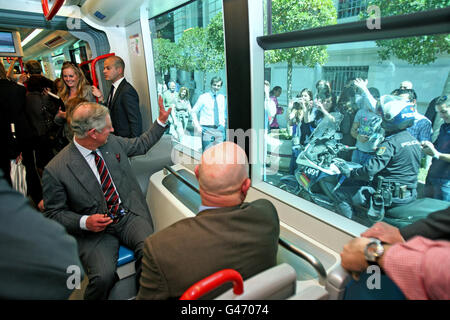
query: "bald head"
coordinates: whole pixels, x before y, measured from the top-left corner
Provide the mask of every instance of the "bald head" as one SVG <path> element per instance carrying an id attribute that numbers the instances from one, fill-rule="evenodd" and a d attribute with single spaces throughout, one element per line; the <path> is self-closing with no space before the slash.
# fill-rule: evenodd
<path id="1" fill-rule="evenodd" d="M 199 181 L 200 191 L 202 198 L 202 204 L 207 205 L 204 200 L 219 201 L 215 205 L 223 204 L 219 206 L 235 205 L 240 204 L 245 198 L 246 193 L 250 185 L 250 180 L 248 177 L 248 163 L 245 151 L 236 144 L 231 142 L 224 142 L 209 148 L 202 154 L 201 164 L 196 167 L 196 175 Z"/>

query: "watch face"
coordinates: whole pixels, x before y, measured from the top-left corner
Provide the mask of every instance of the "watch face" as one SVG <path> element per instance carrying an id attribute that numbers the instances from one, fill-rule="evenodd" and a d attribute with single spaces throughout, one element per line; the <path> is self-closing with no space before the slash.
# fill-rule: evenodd
<path id="1" fill-rule="evenodd" d="M 367 251 L 370 256 L 374 256 L 377 257 L 377 244 L 375 243 L 373 243 L 368 246 Z"/>
<path id="2" fill-rule="evenodd" d="M 375 240 L 372 242 L 368 243 L 365 249 L 365 256 L 366 260 L 373 262 L 375 262 L 377 258 L 379 258 L 384 252 L 384 248 L 379 240 Z"/>

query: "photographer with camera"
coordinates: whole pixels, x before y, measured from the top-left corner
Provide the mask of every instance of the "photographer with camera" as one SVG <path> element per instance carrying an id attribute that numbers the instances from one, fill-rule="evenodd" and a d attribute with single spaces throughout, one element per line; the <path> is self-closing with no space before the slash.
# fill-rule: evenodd
<path id="1" fill-rule="evenodd" d="M 309 125 L 308 131 L 308 138 L 320 122 L 325 117 L 334 122 L 335 118 L 329 113 L 335 111 L 336 103 L 335 99 L 332 94 L 331 87 L 328 81 L 321 80 L 316 83 L 317 94 L 309 111 L 305 113 L 304 118 L 304 122 Z"/>
<path id="2" fill-rule="evenodd" d="M 295 171 L 297 167 L 296 160 L 299 153 L 301 149 L 301 145 L 303 145 L 308 134 L 308 126 L 305 124 L 304 119 L 305 114 L 309 113 L 313 105 L 313 96 L 311 91 L 306 88 L 304 88 L 297 96 L 294 100 L 290 102 L 288 110 L 288 125 L 289 135 L 292 136 L 292 154 L 289 168 L 290 174 L 294 175 Z"/>

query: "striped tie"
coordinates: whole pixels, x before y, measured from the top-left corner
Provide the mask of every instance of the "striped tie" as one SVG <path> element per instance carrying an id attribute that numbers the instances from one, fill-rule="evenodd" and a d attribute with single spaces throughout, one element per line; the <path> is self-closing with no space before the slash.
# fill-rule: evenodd
<path id="1" fill-rule="evenodd" d="M 119 197 L 117 193 L 108 170 L 104 161 L 102 157 L 101 157 L 94 151 L 91 152 L 95 157 L 95 161 L 100 177 L 101 184 L 102 188 L 110 215 L 109 215 L 113 220 L 117 218 L 117 212 L 119 208 Z"/>

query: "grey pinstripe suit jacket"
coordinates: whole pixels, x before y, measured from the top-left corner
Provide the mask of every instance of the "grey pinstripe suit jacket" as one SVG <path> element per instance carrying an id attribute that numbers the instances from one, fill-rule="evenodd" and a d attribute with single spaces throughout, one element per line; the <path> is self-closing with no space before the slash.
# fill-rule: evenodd
<path id="1" fill-rule="evenodd" d="M 43 175 L 43 193 L 45 208 L 44 215 L 62 224 L 70 234 L 74 235 L 78 241 L 83 239 L 88 241 L 98 239 L 98 234 L 82 230 L 78 224 L 82 215 L 89 215 L 97 213 L 105 213 L 107 209 L 106 202 L 101 187 L 86 161 L 72 141 L 71 143 L 53 158 L 45 168 Z M 145 154 L 160 138 L 166 129 L 155 122 L 152 127 L 137 138 L 125 138 L 113 135 L 109 135 L 107 143 L 99 148 L 103 156 L 123 204 L 126 208 L 150 221 L 153 226 L 149 210 L 136 178 L 132 172 L 128 157 Z M 95 246 L 94 242 L 86 248 Z"/>

